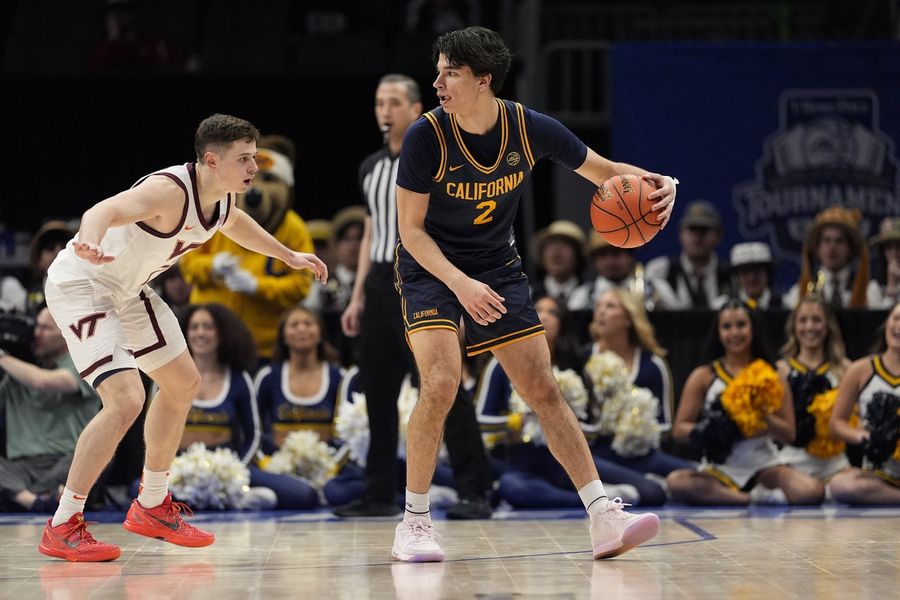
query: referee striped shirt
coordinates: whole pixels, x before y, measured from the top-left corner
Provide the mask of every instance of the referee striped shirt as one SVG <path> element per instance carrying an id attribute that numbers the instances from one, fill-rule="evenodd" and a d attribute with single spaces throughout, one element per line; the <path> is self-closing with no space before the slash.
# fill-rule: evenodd
<path id="1" fill-rule="evenodd" d="M 373 264 L 393 263 L 395 247 L 398 240 L 396 185 L 399 156 L 391 156 L 387 146 L 365 158 L 360 166 L 359 181 L 372 223 L 371 233 L 370 258 Z"/>

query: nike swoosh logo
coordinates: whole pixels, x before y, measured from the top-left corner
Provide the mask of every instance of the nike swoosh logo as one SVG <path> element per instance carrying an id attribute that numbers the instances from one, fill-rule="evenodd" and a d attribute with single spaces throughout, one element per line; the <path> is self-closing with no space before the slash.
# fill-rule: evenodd
<path id="1" fill-rule="evenodd" d="M 179 529 L 179 525 L 176 523 L 164 520 L 157 517 L 153 515 L 148 515 L 162 525 L 168 528 L 173 531 L 177 531 Z"/>
<path id="2" fill-rule="evenodd" d="M 465 164 L 459 164 L 461 165 L 454 166 L 450 166 L 449 169 L 450 172 L 453 172 L 465 166 Z"/>
<path id="3" fill-rule="evenodd" d="M 82 500 L 86 500 L 87 497 L 85 496 L 81 496 L 73 494 L 73 498 L 76 500 L 80 501 Z"/>
<path id="4" fill-rule="evenodd" d="M 185 226 L 184 229 L 185 231 L 190 230 L 194 228 L 193 226 Z"/>

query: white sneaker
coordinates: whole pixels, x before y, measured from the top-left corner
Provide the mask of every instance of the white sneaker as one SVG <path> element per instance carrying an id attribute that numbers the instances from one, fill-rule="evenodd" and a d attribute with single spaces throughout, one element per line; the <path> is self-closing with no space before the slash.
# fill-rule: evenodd
<path id="1" fill-rule="evenodd" d="M 590 530 L 593 554 L 594 559 L 612 558 L 648 541 L 657 535 L 661 529 L 659 519 L 656 514 L 646 513 L 633 515 L 625 511 L 622 507 L 629 506 L 618 497 L 608 503 L 607 507 L 602 513 L 591 519 Z"/>
<path id="2" fill-rule="evenodd" d="M 750 492 L 750 497 L 751 503 L 758 505 L 786 505 L 790 502 L 781 488 L 768 488 L 761 484 L 757 484 Z"/>
<path id="3" fill-rule="evenodd" d="M 403 520 L 396 526 L 392 555 L 395 559 L 408 562 L 438 562 L 444 560 L 444 553 L 437 541 L 439 537 L 432 524 L 425 523 L 419 520 Z"/>

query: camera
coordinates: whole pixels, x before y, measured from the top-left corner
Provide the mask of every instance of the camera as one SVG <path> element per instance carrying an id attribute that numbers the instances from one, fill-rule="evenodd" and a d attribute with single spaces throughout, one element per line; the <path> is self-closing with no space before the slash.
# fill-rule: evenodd
<path id="1" fill-rule="evenodd" d="M 0 347 L 10 354 L 28 362 L 34 362 L 33 347 L 33 341 L 35 325 L 35 319 L 31 316 L 14 313 L 0 313 Z"/>

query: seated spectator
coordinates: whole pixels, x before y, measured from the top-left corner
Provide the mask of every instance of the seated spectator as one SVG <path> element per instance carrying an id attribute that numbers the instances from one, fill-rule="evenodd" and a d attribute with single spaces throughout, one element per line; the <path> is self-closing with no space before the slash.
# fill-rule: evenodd
<path id="1" fill-rule="evenodd" d="M 153 280 L 152 284 L 163 301 L 173 309 L 187 306 L 189 303 L 192 286 L 186 282 L 181 272 L 180 263 L 177 263 Z M 255 342 L 251 338 L 250 342 L 255 346 Z"/>
<path id="2" fill-rule="evenodd" d="M 278 450 L 290 432 L 304 430 L 315 432 L 323 442 L 332 441 L 334 418 L 343 374 L 335 364 L 336 354 L 327 339 L 323 322 L 319 315 L 303 307 L 295 307 L 285 312 L 278 327 L 278 336 L 272 362 L 258 373 L 255 384 L 262 424 L 262 449 L 268 455 Z M 318 505 L 318 492 L 310 485 L 306 491 L 292 500 L 297 508 L 312 508 Z"/>
<path id="3" fill-rule="evenodd" d="M 572 221 L 558 220 L 536 233 L 532 249 L 532 255 L 542 276 L 532 282 L 535 297 L 547 295 L 559 300 L 570 311 L 591 309 L 590 301 L 591 283 L 582 283 L 581 275 L 585 265 L 584 251 L 586 236 L 583 230 Z"/>
<path id="4" fill-rule="evenodd" d="M 852 504 L 900 504 L 900 462 L 897 449 L 900 432 L 900 378 L 893 374 L 900 373 L 900 304 L 895 304 L 886 319 L 875 353 L 854 362 L 841 380 L 831 420 L 831 432 L 849 445 L 861 446 L 864 454 L 862 469 L 854 468 L 838 473 L 829 484 L 835 500 Z"/>
<path id="5" fill-rule="evenodd" d="M 0 458 L 0 504 L 3 510 L 16 509 L 52 514 L 56 509 L 80 433 L 100 409 L 100 397 L 80 376 L 70 357 L 63 336 L 45 307 L 38 313 L 34 334 L 34 354 L 38 364 L 27 363 L 0 350 L 0 405 L 5 409 L 6 443 L 6 458 Z"/>
<path id="6" fill-rule="evenodd" d="M 335 263 L 332 254 L 331 242 L 333 235 L 333 227 L 331 221 L 326 219 L 314 219 L 306 222 L 308 231 L 312 239 L 314 247 L 314 252 L 328 267 L 330 273 L 334 270 Z"/>
<path id="7" fill-rule="evenodd" d="M 0 311 L 11 312 L 35 316 L 44 305 L 44 286 L 48 268 L 59 252 L 74 235 L 74 229 L 65 222 L 57 219 L 45 222 L 32 238 L 29 251 L 29 281 L 23 283 L 12 277 L 4 277 L 0 291 Z"/>
<path id="8" fill-rule="evenodd" d="M 354 355 L 357 339 L 345 336 L 340 325 L 340 319 L 351 298 L 356 275 L 365 220 L 367 216 L 366 207 L 359 205 L 353 205 L 340 210 L 333 219 L 331 249 L 334 265 L 330 268 L 328 281 L 324 284 L 314 281 L 310 292 L 301 304 L 305 307 L 320 314 L 325 321 L 328 339 L 332 341 L 338 351 L 341 365 L 348 366 L 354 362 Z"/>
<path id="9" fill-rule="evenodd" d="M 588 252 L 588 257 L 595 274 L 591 292 L 591 306 L 595 306 L 599 298 L 609 289 L 618 288 L 626 290 L 639 295 L 646 295 L 649 301 L 652 293 L 652 286 L 646 286 L 643 275 L 643 266 L 636 262 L 632 250 L 613 246 L 596 232 L 592 231 L 590 237 Z"/>
<path id="10" fill-rule="evenodd" d="M 730 266 L 732 278 L 732 287 L 735 291 L 735 295 L 753 308 L 763 310 L 782 308 L 782 296 L 772 288 L 774 262 L 768 244 L 761 242 L 746 242 L 736 244 L 732 247 L 730 255 Z M 716 302 L 717 307 L 728 300 L 728 296 L 722 296 Z"/>
<path id="11" fill-rule="evenodd" d="M 710 362 L 697 367 L 686 380 L 673 429 L 674 440 L 684 443 L 691 441 L 703 450 L 704 458 L 697 470 L 683 469 L 672 472 L 666 479 L 673 499 L 690 504 L 731 505 L 746 505 L 752 502 L 774 504 L 819 504 L 824 499 L 824 487 L 821 482 L 795 469 L 780 464 L 776 443 L 787 444 L 795 438 L 795 422 L 790 388 L 783 383 L 774 370 L 759 317 L 738 299 L 726 303 L 718 312 L 708 354 Z"/>
<path id="12" fill-rule="evenodd" d="M 107 0 L 104 18 L 104 37 L 96 43 L 89 53 L 88 62 L 90 69 L 97 71 L 105 70 L 109 71 L 136 68 L 166 70 L 181 70 L 185 65 L 187 60 L 183 52 L 164 36 L 140 30 L 132 0 Z"/>
<path id="13" fill-rule="evenodd" d="M 729 293 L 728 265 L 719 260 L 715 250 L 722 238 L 723 230 L 720 214 L 713 204 L 705 201 L 695 201 L 689 205 L 679 223 L 679 241 L 681 248 L 680 256 L 659 257 L 648 261 L 644 275 L 652 284 L 659 297 L 658 308 L 674 310 L 683 309 L 707 309 L 713 306 L 715 299 Z"/>
<path id="14" fill-rule="evenodd" d="M 876 280 L 880 287 L 881 301 L 878 306 L 870 305 L 870 308 L 891 308 L 900 298 L 900 218 L 888 217 L 882 220 L 878 235 L 871 238 L 869 242 L 876 254 L 876 263 L 878 268 Z"/>
<path id="15" fill-rule="evenodd" d="M 836 389 L 850 362 L 846 357 L 841 333 L 836 319 L 821 296 L 816 293 L 809 293 L 790 314 L 786 324 L 787 341 L 781 349 L 782 358 L 777 363 L 779 373 L 789 384 L 793 399 L 796 427 L 796 435 L 793 441 L 780 449 L 780 456 L 783 464 L 789 465 L 824 482 L 850 465 L 843 447 L 831 442 L 827 431 L 818 431 L 829 422 L 834 398 L 829 406 L 822 405 L 828 391 Z"/>
<path id="16" fill-rule="evenodd" d="M 794 308 L 801 297 L 812 291 L 818 291 L 833 309 L 878 307 L 882 304 L 877 282 L 869 280 L 869 252 L 859 227 L 861 216 L 858 210 L 851 210 L 838 206 L 833 206 L 818 213 L 805 237 L 802 250 L 800 280 L 793 285 L 784 298 L 785 307 Z"/>

